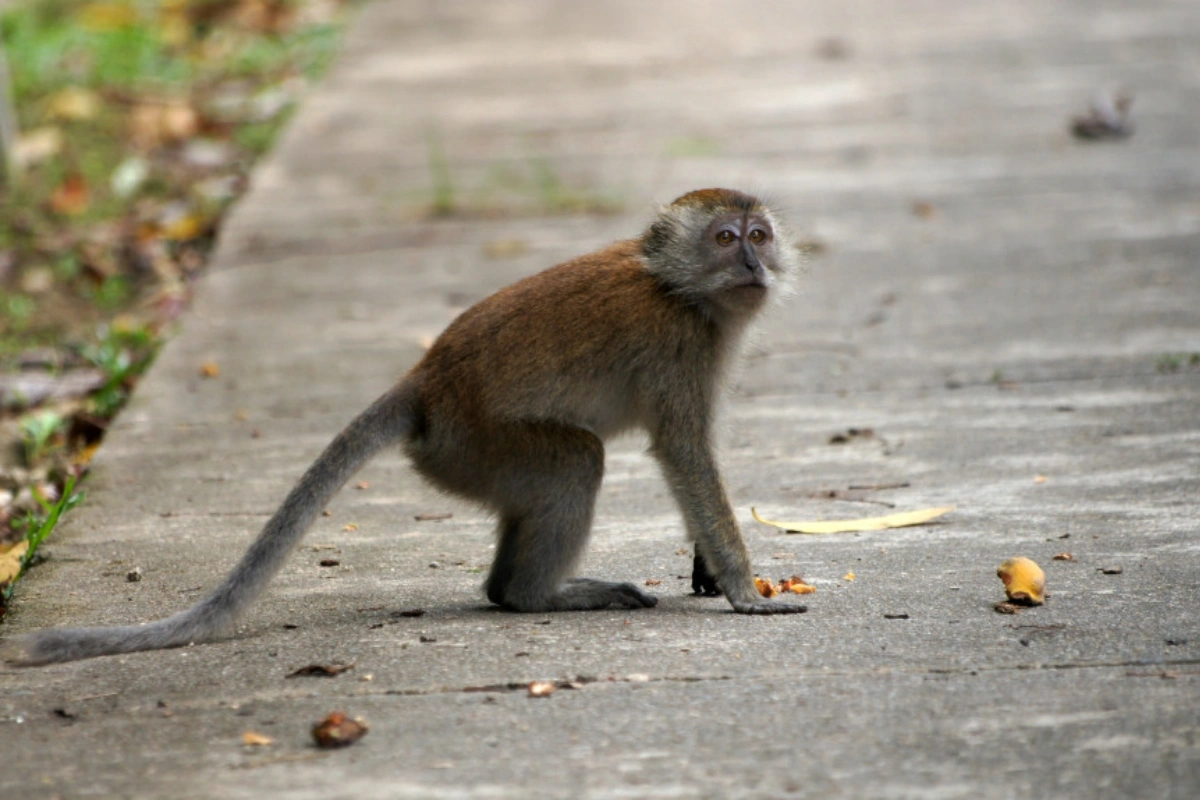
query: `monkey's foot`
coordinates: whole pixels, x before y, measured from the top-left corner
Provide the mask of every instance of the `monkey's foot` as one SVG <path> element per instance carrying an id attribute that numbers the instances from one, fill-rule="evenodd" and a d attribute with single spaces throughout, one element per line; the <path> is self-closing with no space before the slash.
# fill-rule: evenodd
<path id="1" fill-rule="evenodd" d="M 797 604 L 778 601 L 769 601 L 765 600 L 746 602 L 735 601 L 731 599 L 731 604 L 735 612 L 743 614 L 764 615 L 795 614 L 806 613 L 808 609 L 806 605 Z"/>
<path id="2" fill-rule="evenodd" d="M 553 610 L 598 610 L 614 605 L 630 608 L 650 608 L 658 604 L 658 598 L 643 591 L 630 583 L 609 582 L 586 578 L 572 578 L 552 600 Z"/>

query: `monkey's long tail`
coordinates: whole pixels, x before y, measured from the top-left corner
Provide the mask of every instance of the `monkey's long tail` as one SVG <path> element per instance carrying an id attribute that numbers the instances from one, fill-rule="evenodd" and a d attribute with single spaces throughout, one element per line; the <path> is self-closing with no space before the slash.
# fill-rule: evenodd
<path id="1" fill-rule="evenodd" d="M 208 639 L 227 629 L 261 592 L 284 563 L 320 511 L 352 475 L 381 450 L 410 437 L 415 424 L 416 386 L 408 379 L 378 399 L 343 430 L 308 469 L 232 571 L 217 588 L 191 608 L 166 618 L 144 625 L 50 629 L 23 636 L 5 646 L 10 662 L 28 666 L 84 659 L 98 656 L 174 647 Z"/>

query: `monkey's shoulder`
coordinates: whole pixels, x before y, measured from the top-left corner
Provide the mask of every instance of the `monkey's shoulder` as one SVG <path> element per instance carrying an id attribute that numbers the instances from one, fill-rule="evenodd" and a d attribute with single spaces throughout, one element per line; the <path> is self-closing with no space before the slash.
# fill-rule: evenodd
<path id="1" fill-rule="evenodd" d="M 630 330 L 651 336 L 657 328 L 679 329 L 679 321 L 669 318 L 691 315 L 647 268 L 641 239 L 618 241 L 601 250 L 574 258 L 511 284 L 468 309 L 447 329 L 447 333 L 461 334 L 478 346 L 479 338 L 494 343 L 505 340 L 530 344 L 540 341 L 563 343 L 567 340 L 589 339 L 597 344 L 612 337 L 626 336 Z"/>

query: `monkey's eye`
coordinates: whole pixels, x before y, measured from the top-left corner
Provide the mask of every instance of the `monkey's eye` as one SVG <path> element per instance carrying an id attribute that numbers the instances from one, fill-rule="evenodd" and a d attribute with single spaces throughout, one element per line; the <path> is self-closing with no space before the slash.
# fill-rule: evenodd
<path id="1" fill-rule="evenodd" d="M 766 233 L 761 229 L 756 228 L 749 233 L 749 240 L 755 244 L 762 244 L 766 239 Z"/>
<path id="2" fill-rule="evenodd" d="M 732 244 L 736 237 L 730 230 L 721 230 L 716 236 L 716 240 L 719 245 L 726 246 Z"/>

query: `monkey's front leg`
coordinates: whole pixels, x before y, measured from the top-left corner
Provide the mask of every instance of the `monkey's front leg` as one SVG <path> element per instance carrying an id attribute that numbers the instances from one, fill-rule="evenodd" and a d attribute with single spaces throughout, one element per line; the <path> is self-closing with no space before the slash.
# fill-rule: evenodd
<path id="1" fill-rule="evenodd" d="M 689 436 L 676 431 L 672 442 L 657 436 L 653 449 L 661 464 L 690 531 L 696 542 L 697 561 L 705 564 L 736 612 L 751 614 L 781 614 L 806 612 L 807 606 L 765 599 L 756 589 L 749 557 L 724 489 L 705 434 L 697 430 Z"/>

